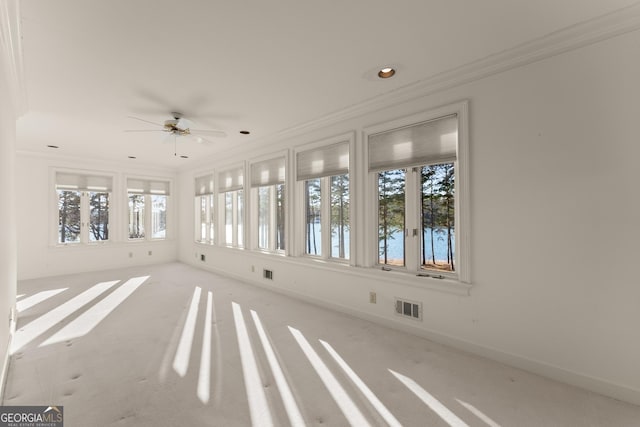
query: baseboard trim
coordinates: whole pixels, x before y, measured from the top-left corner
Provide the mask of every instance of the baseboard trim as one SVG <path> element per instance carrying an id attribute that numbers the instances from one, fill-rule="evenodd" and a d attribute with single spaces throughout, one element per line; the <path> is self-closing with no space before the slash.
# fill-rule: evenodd
<path id="1" fill-rule="evenodd" d="M 16 321 L 15 316 L 12 308 L 12 313 L 9 330 L 9 336 L 7 342 L 6 350 L 3 359 L 2 366 L 2 370 L 0 373 L 0 405 L 4 405 L 5 398 L 5 394 L 6 382 L 8 374 L 10 359 L 12 340 L 15 329 Z"/>

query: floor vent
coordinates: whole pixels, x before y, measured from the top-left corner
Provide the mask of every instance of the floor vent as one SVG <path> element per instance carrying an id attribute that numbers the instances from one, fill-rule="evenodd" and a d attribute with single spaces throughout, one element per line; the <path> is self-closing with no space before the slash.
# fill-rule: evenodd
<path id="1" fill-rule="evenodd" d="M 404 317 L 408 317 L 417 320 L 422 320 L 422 303 L 396 298 L 395 301 L 395 308 L 396 314 L 400 315 Z"/>

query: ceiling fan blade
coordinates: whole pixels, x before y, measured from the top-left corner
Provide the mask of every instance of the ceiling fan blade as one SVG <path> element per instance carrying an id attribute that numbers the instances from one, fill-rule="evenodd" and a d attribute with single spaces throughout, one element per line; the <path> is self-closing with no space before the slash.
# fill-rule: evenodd
<path id="1" fill-rule="evenodd" d="M 165 125 L 161 124 L 155 123 L 147 120 L 132 116 L 126 116 L 129 118 L 144 122 L 150 124 L 157 126 L 159 126 L 163 127 Z"/>
<path id="2" fill-rule="evenodd" d="M 207 134 L 211 136 L 218 137 L 225 137 L 227 136 L 226 132 L 219 130 L 209 130 L 195 129 L 191 129 L 191 133 L 194 134 L 198 134 L 202 133 Z"/>

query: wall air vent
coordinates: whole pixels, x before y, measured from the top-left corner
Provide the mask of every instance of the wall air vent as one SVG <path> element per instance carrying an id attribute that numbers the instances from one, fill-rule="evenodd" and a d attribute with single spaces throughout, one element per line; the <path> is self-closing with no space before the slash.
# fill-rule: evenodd
<path id="1" fill-rule="evenodd" d="M 395 298 L 395 308 L 396 314 L 404 317 L 408 317 L 417 320 L 422 320 L 422 302 L 409 301 L 404 299 Z"/>
<path id="2" fill-rule="evenodd" d="M 263 276 L 264 278 L 269 280 L 273 280 L 273 270 L 263 269 Z"/>

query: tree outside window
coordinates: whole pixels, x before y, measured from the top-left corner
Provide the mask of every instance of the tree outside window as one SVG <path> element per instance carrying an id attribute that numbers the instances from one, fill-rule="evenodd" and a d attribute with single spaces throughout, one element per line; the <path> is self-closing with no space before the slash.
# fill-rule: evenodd
<path id="1" fill-rule="evenodd" d="M 57 244 L 91 243 L 109 240 L 110 196 L 112 178 L 108 176 L 88 175 L 80 173 L 58 171 L 56 175 L 56 187 L 58 218 L 57 235 Z"/>

